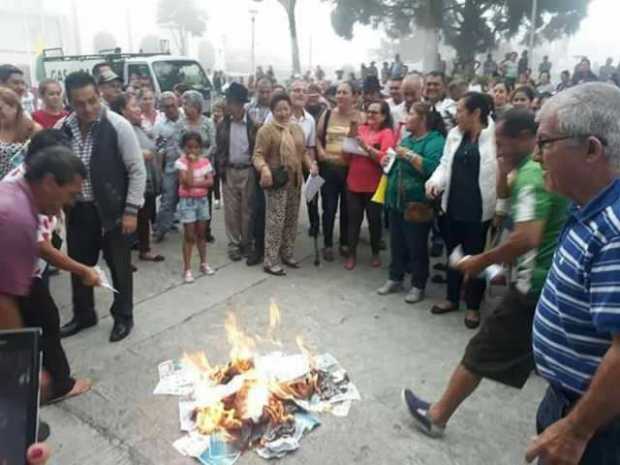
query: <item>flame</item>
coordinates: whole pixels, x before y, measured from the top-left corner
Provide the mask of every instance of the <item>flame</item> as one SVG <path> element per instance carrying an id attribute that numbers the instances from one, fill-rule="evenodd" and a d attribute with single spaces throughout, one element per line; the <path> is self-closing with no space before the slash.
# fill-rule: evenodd
<path id="1" fill-rule="evenodd" d="M 256 341 L 261 342 L 260 338 L 252 338 L 238 325 L 237 318 L 233 313 L 229 313 L 225 321 L 225 327 L 228 342 L 231 346 L 229 363 L 222 365 L 211 365 L 203 352 L 183 355 L 182 362 L 196 374 L 194 397 L 199 405 L 195 411 L 197 430 L 204 435 L 220 432 L 225 440 L 233 439 L 245 424 L 250 423 L 256 424 L 265 422 L 278 425 L 292 420 L 292 416 L 287 410 L 287 402 L 297 399 L 308 399 L 317 389 L 318 377 L 314 369 L 314 358 L 301 337 L 297 337 L 296 341 L 300 350 L 308 360 L 311 370 L 304 379 L 283 383 L 263 377 L 254 367 L 254 358 L 256 354 Z M 280 311 L 276 303 L 272 300 L 269 307 L 269 319 L 268 338 L 271 343 L 281 344 L 277 338 L 277 334 L 281 321 Z"/>
<path id="2" fill-rule="evenodd" d="M 251 362 L 254 356 L 255 343 L 254 339 L 247 335 L 238 327 L 236 318 L 233 313 L 230 312 L 225 322 L 225 327 L 227 334 L 228 341 L 232 347 L 230 353 L 231 364 L 241 372 L 246 371 L 251 368 Z"/>

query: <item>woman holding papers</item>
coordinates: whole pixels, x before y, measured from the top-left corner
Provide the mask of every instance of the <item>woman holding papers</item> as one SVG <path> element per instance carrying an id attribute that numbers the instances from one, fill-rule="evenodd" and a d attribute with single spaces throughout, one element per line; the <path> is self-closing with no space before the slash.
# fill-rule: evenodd
<path id="1" fill-rule="evenodd" d="M 361 149 L 360 154 L 353 154 L 351 160 L 347 177 L 348 236 L 349 254 L 344 265 L 346 269 L 351 270 L 356 266 L 356 255 L 362 221 L 365 212 L 368 220 L 372 255 L 372 267 L 381 267 L 381 261 L 379 256 L 382 224 L 382 205 L 371 201 L 382 175 L 381 161 L 386 157 L 387 150 L 393 147 L 394 143 L 393 123 L 388 102 L 382 101 L 370 103 L 367 110 L 367 122 L 358 128 L 357 141 Z"/>
<path id="2" fill-rule="evenodd" d="M 336 216 L 339 208 L 340 232 L 340 254 L 347 257 L 349 253 L 348 242 L 348 211 L 346 201 L 346 180 L 351 156 L 343 147 L 345 140 L 349 137 L 355 137 L 361 120 L 361 113 L 355 107 L 357 92 L 352 82 L 342 82 L 337 86 L 336 98 L 337 104 L 334 109 L 324 111 L 317 124 L 317 154 L 320 165 L 321 176 L 326 180 L 321 190 L 321 195 L 323 215 L 322 220 L 324 241 L 323 258 L 330 262 L 334 260 L 333 243 L 333 235 Z"/>
<path id="3" fill-rule="evenodd" d="M 290 98 L 287 94 L 277 93 L 271 100 L 270 108 L 274 119 L 269 123 L 265 124 L 258 130 L 253 158 L 253 164 L 260 176 L 260 186 L 265 190 L 266 200 L 265 248 L 264 263 L 264 272 L 281 277 L 286 274 L 280 263 L 292 268 L 300 267 L 293 257 L 298 223 L 301 189 L 303 182 L 302 164 L 306 166 L 312 176 L 318 175 L 318 166 L 307 154 L 304 134 L 300 126 L 290 122 L 292 108 Z"/>
<path id="4" fill-rule="evenodd" d="M 420 102 L 412 105 L 407 121 L 407 127 L 409 134 L 396 149 L 396 159 L 388 175 L 388 183 L 385 200 L 385 205 L 389 212 L 391 261 L 388 280 L 377 292 L 382 296 L 402 290 L 405 272 L 411 271 L 412 287 L 404 300 L 408 303 L 414 303 L 423 299 L 426 284 L 429 274 L 428 236 L 432 225 L 433 211 L 425 196 L 425 184 L 439 164 L 444 148 L 446 131 L 442 117 L 430 104 Z M 387 156 L 383 164 L 387 165 L 389 161 Z"/>
<path id="5" fill-rule="evenodd" d="M 488 95 L 476 92 L 469 92 L 459 100 L 457 111 L 457 126 L 449 132 L 440 165 L 426 184 L 426 195 L 432 199 L 441 197 L 442 210 L 446 213 L 443 218 L 443 228 L 449 254 L 460 244 L 465 255 L 474 255 L 482 252 L 485 246 L 487 231 L 495 212 L 497 171 L 495 132 L 493 120 L 490 115 L 494 104 Z M 465 285 L 465 299 L 467 310 L 465 325 L 471 329 L 478 328 L 480 321 L 480 306 L 485 288 L 485 282 L 481 279 L 469 279 Z M 447 274 L 447 301 L 432 307 L 431 312 L 435 314 L 441 314 L 458 310 L 463 282 L 463 275 L 450 267 Z"/>

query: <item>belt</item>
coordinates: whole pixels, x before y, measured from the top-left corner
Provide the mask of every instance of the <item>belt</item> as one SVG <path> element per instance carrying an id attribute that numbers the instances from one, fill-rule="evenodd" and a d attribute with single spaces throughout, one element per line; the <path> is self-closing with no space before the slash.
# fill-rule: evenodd
<path id="1" fill-rule="evenodd" d="M 230 163 L 226 166 L 229 168 L 238 170 L 247 169 L 251 167 L 252 166 L 251 164 L 235 163 Z"/>

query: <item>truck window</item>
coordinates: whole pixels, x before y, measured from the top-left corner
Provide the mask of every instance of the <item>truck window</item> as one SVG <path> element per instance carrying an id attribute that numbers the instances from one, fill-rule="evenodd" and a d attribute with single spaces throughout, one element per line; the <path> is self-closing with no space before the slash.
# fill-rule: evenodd
<path id="1" fill-rule="evenodd" d="M 162 91 L 171 91 L 175 85 L 180 83 L 185 84 L 192 88 L 206 90 L 211 88 L 211 84 L 199 64 L 195 61 L 171 60 L 159 61 L 153 63 L 153 70 Z"/>
<path id="2" fill-rule="evenodd" d="M 148 65 L 143 63 L 130 63 L 127 67 L 127 75 L 126 79 L 128 84 L 132 86 L 137 87 L 149 86 L 154 89 L 153 80 Z"/>

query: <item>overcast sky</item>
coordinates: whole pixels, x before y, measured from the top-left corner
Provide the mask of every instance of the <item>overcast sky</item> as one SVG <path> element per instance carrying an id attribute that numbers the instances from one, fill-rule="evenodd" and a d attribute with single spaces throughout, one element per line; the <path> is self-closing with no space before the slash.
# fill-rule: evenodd
<path id="1" fill-rule="evenodd" d="M 358 27 L 353 41 L 347 41 L 338 37 L 333 31 L 329 16 L 331 5 L 320 0 L 298 0 L 297 16 L 302 68 L 306 68 L 309 63 L 310 38 L 312 38 L 313 65 L 320 63 L 328 67 L 353 64 L 357 67 L 360 62 L 369 60 L 369 51 L 379 46 L 381 34 L 367 27 Z M 136 50 L 140 40 L 146 34 L 159 33 L 156 23 L 157 0 L 108 0 L 101 2 L 74 0 L 78 7 L 83 52 L 92 52 L 92 36 L 96 31 L 107 30 L 113 33 L 122 47 L 128 50 L 127 10 L 130 17 L 133 45 Z M 617 21 L 620 16 L 620 0 L 593 0 L 588 17 L 582 24 L 580 32 L 570 40 L 568 56 L 586 54 L 595 61 L 602 62 L 608 53 L 616 53 L 615 60 L 620 59 L 617 36 Z M 213 43 L 218 49 L 223 41 L 236 49 L 250 50 L 250 0 L 197 0 L 198 5 L 203 5 L 209 16 L 205 38 Z M 283 8 L 274 0 L 264 0 L 256 7 L 259 11 L 256 21 L 256 42 L 257 56 L 266 53 L 276 53 L 288 62 L 290 54 L 288 37 L 288 25 Z M 46 7 L 70 12 L 71 0 L 44 0 Z"/>

